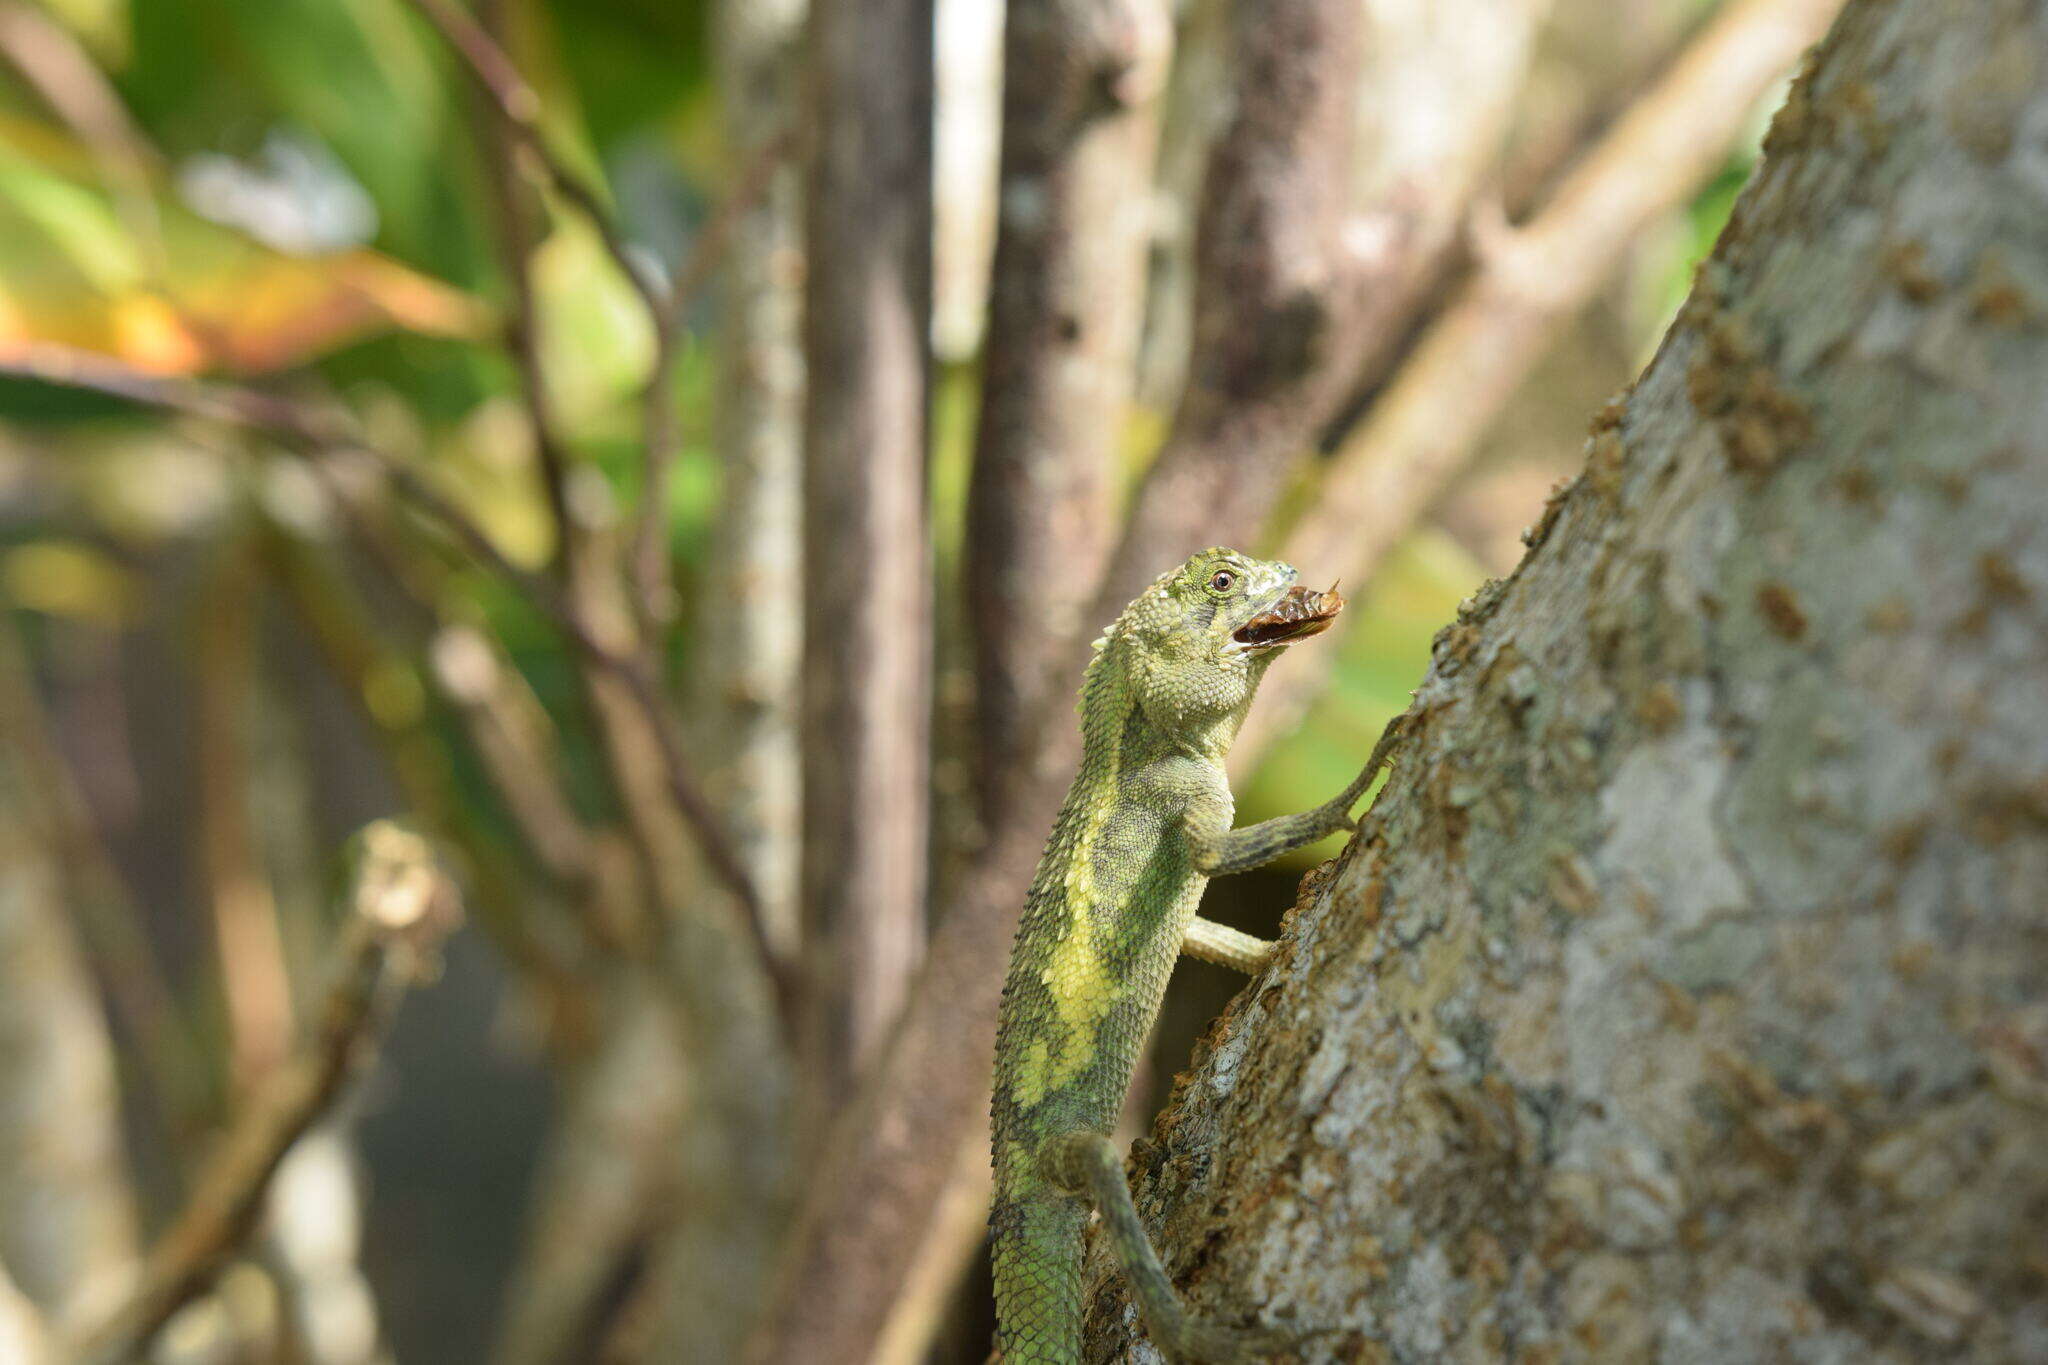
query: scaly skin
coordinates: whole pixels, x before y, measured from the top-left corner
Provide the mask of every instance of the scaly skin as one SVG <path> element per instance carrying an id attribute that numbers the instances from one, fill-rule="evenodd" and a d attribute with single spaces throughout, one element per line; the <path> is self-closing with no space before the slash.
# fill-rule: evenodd
<path id="1" fill-rule="evenodd" d="M 1392 727 L 1352 786 L 1322 807 L 1237 830 L 1223 762 L 1266 668 L 1284 647 L 1326 627 L 1342 599 L 1299 589 L 1293 567 L 1214 548 L 1197 554 L 1135 599 L 1099 641 L 1080 695 L 1084 756 L 1032 883 L 1008 973 L 999 1025 L 992 1110 L 995 1181 L 992 1227 L 999 1352 L 1004 1365 L 1072 1365 L 1080 1360 L 1082 1232 L 1096 1207 L 1154 1342 L 1173 1359 L 1220 1362 L 1252 1359 L 1295 1335 L 1227 1328 L 1185 1314 L 1136 1214 L 1111 1131 L 1176 958 L 1183 950 L 1251 972 L 1261 969 L 1273 946 L 1194 915 L 1208 877 L 1256 866 L 1343 828 L 1398 732 Z"/>

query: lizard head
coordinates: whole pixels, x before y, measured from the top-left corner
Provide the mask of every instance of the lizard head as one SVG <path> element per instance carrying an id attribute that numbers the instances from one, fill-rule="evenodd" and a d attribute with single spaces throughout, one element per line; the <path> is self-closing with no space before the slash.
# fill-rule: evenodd
<path id="1" fill-rule="evenodd" d="M 1159 579 L 1128 607 L 1106 638 L 1120 639 L 1131 650 L 1141 695 L 1152 707 L 1163 706 L 1185 720 L 1237 711 L 1247 703 L 1266 667 L 1285 647 L 1326 630 L 1344 605 L 1340 594 L 1304 588 L 1291 564 L 1256 559 L 1227 547 L 1201 551 Z"/>

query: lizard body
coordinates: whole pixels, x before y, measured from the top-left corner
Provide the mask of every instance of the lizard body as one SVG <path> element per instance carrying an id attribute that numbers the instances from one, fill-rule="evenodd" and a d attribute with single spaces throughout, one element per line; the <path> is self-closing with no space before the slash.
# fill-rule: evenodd
<path id="1" fill-rule="evenodd" d="M 1224 758 L 1266 669 L 1284 647 L 1326 628 L 1343 599 L 1299 587 L 1292 567 L 1214 548 L 1195 555 L 1136 598 L 1098 642 L 1080 695 L 1083 758 L 1031 885 L 1003 992 L 992 1103 L 995 1195 L 991 1217 L 1000 1356 L 1005 1365 L 1072 1365 L 1080 1360 L 1082 1234 L 1092 1207 L 1097 1209 L 1153 1340 L 1173 1358 L 1232 1362 L 1281 1340 L 1272 1332 L 1233 1329 L 1191 1318 L 1181 1307 L 1136 1215 L 1111 1131 L 1174 963 L 1183 950 L 1248 971 L 1261 968 L 1273 945 L 1195 917 L 1208 877 L 1257 865 L 1351 825 L 1349 813 L 1391 746 L 1392 729 L 1352 787 L 1315 810 L 1236 830 Z"/>

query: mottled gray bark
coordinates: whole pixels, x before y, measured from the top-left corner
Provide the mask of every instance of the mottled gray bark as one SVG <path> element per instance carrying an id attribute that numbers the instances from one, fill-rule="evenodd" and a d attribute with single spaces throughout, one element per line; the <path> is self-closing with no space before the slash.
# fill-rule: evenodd
<path id="1" fill-rule="evenodd" d="M 1080 5 L 1019 2 L 1007 7 L 999 209 L 979 426 L 968 506 L 965 558 L 968 622 L 974 646 L 976 771 L 984 819 L 1002 818 L 1004 792 L 1020 779 L 1049 676 L 1045 660 L 1081 631 L 1110 540 L 1113 483 L 1132 378 L 1144 280 L 1150 197 L 1146 192 L 1155 138 L 1154 98 L 1164 74 L 1172 21 L 1162 0 L 1094 0 Z"/>
<path id="2" fill-rule="evenodd" d="M 785 157 L 735 224 L 721 280 L 722 383 L 718 427 L 724 475 L 720 514 L 697 611 L 701 657 L 695 675 L 697 736 L 712 765 L 707 780 L 759 895 L 767 944 L 787 961 L 798 953 L 800 762 L 798 723 L 800 615 L 789 606 L 803 598 L 801 509 L 804 361 L 801 343 L 804 266 L 801 167 Z M 747 1051 L 723 1047 L 725 1066 L 700 1050 L 720 1037 L 716 1010 L 699 1008 L 693 1050 L 683 1058 L 688 1084 L 681 1140 L 666 1154 L 676 1220 L 657 1250 L 655 1292 L 661 1305 L 649 1360 L 734 1360 L 765 1293 L 794 1181 L 791 1100 L 785 1046 L 766 1015 L 754 1016 L 752 1047 L 778 1059 L 766 1072 L 748 1066 Z M 733 0 L 719 7 L 717 37 L 724 130 L 731 165 L 745 167 L 772 153 L 796 100 L 804 0 Z"/>
<path id="3" fill-rule="evenodd" d="M 804 769 L 801 898 L 809 968 L 802 1046 L 826 1109 L 846 1098 L 856 1066 L 899 1010 L 921 952 L 927 857 L 930 579 L 925 493 L 928 322 L 930 293 L 932 0 L 818 0 L 809 16 L 812 162 L 807 192 L 806 351 L 805 567 L 802 738 Z"/>
<path id="4" fill-rule="evenodd" d="M 1596 426 L 1586 471 L 1537 526 L 1529 559 L 1441 634 L 1402 756 L 1362 840 L 1306 887 L 1279 960 L 1215 1029 L 1137 1164 L 1141 1201 L 1183 1286 L 1206 1311 L 1338 1330 L 1305 1349 L 1313 1360 L 2020 1360 L 2048 1354 L 2038 1235 L 2048 1203 L 2048 924 L 2039 911 L 2048 855 L 2048 452 L 2040 378 L 2048 361 L 2048 6 L 2037 0 L 1853 0 L 1776 124 L 1765 164 L 1672 332 L 1628 401 Z M 1112 1284 L 1091 1314 L 1095 1358 L 1138 1358 L 1131 1314 Z"/>
<path id="5" fill-rule="evenodd" d="M 703 736 L 713 790 L 739 856 L 752 873 L 771 945 L 784 954 L 795 950 L 799 819 L 798 676 L 802 645 L 798 614 L 788 607 L 802 596 L 801 502 L 804 374 L 802 323 L 804 266 L 800 166 L 783 156 L 732 228 L 720 288 L 721 384 L 718 433 L 724 483 L 704 590 L 698 604 L 706 709 L 720 733 Z M 717 40 L 726 153 L 737 174 L 788 143 L 788 113 L 795 105 L 805 0 L 731 0 L 719 8 Z"/>
<path id="6" fill-rule="evenodd" d="M 1779 82 L 1832 21 L 1840 0 L 1739 0 L 1729 5 L 1566 177 L 1537 216 L 1521 227 L 1500 230 L 1476 269 L 1421 333 L 1400 369 L 1328 462 L 1311 503 L 1283 540 L 1282 558 L 1362 591 L 1383 561 L 1465 470 L 1503 408 L 1556 343 L 1557 334 L 1624 262 L 1643 229 L 1687 202 L 1725 163 L 1729 144 L 1749 121 L 1763 94 Z M 1340 618 L 1330 641 L 1269 680 L 1231 755 L 1235 770 L 1249 773 L 1274 738 L 1293 729 L 1327 682 L 1340 638 L 1357 622 Z"/>

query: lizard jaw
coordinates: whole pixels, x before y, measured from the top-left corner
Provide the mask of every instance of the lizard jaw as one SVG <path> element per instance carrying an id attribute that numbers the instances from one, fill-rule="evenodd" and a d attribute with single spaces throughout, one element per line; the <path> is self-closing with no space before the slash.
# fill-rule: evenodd
<path id="1" fill-rule="evenodd" d="M 1231 639 L 1234 646 L 1243 651 L 1281 648 L 1327 630 L 1346 603 L 1335 588 L 1325 591 L 1316 591 L 1297 584 L 1288 588 L 1275 603 L 1233 632 Z"/>

